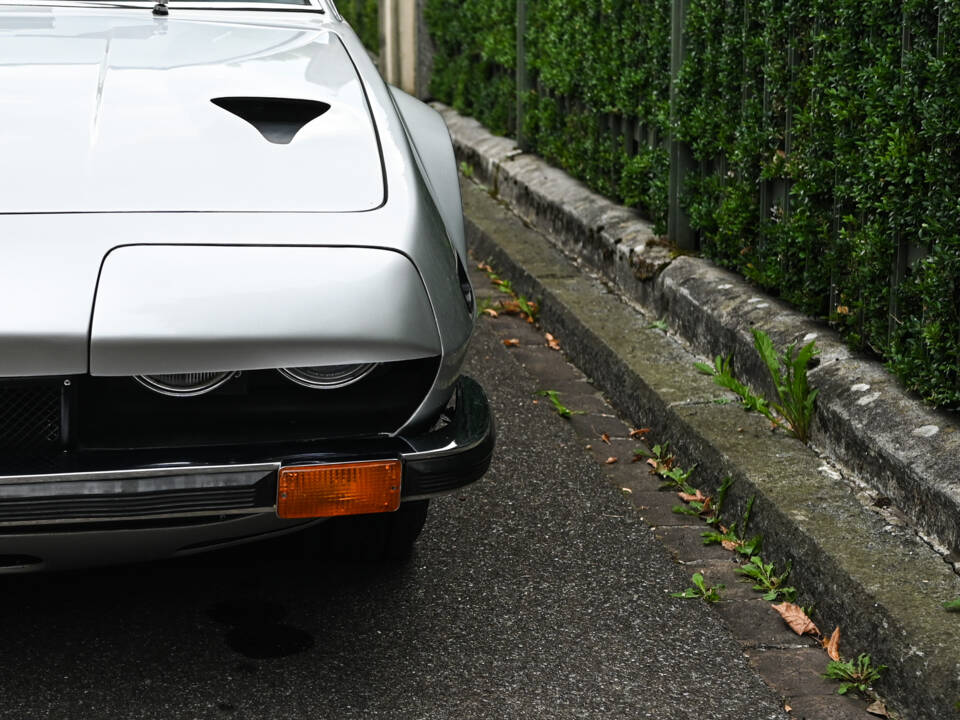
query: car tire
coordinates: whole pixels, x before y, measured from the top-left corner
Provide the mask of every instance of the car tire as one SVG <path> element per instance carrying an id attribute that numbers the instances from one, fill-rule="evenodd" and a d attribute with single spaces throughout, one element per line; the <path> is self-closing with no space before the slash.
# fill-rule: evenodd
<path id="1" fill-rule="evenodd" d="M 429 507 L 429 499 L 402 503 L 396 512 L 333 518 L 309 529 L 304 534 L 307 550 L 312 554 L 328 560 L 347 562 L 381 563 L 402 561 L 408 557 L 425 523 Z"/>

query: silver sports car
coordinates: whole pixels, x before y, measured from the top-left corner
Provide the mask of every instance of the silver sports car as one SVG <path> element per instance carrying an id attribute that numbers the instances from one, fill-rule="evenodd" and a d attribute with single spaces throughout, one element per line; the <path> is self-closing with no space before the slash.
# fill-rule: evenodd
<path id="1" fill-rule="evenodd" d="M 480 385 L 460 373 L 477 312 L 470 283 L 455 161 L 447 130 L 435 111 L 383 82 L 360 42 L 330 0 L 192 1 L 0 0 L 0 573 L 141 560 L 198 552 L 324 523 L 323 537 L 366 557 L 395 557 L 406 553 L 423 526 L 429 498 L 477 480 L 489 466 L 495 436 L 487 402 Z"/>

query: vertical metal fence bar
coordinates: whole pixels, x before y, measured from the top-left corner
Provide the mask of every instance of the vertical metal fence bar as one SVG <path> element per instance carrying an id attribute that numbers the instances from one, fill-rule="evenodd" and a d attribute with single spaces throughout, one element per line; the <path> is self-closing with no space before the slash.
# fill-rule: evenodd
<path id="1" fill-rule="evenodd" d="M 670 113 L 671 127 L 669 189 L 668 202 L 668 236 L 677 247 L 684 250 L 697 250 L 697 237 L 690 225 L 689 218 L 681 205 L 681 196 L 687 175 L 694 169 L 692 153 L 687 145 L 675 138 L 675 129 L 677 120 L 678 88 L 677 88 L 679 72 L 686 57 L 686 45 L 684 35 L 685 20 L 690 0 L 673 0 L 671 18 L 671 58 Z"/>
<path id="2" fill-rule="evenodd" d="M 891 341 L 897 324 L 899 320 L 899 304 L 898 289 L 906 275 L 910 250 L 910 244 L 904 233 L 897 229 L 894 236 L 895 250 L 891 265 L 888 319 L 888 333 L 887 342 Z M 906 8 L 904 8 L 901 18 L 901 82 L 903 82 L 906 62 L 911 47 L 912 41 Z"/>
<path id="3" fill-rule="evenodd" d="M 516 123 L 515 136 L 519 147 L 525 151 L 528 147 L 528 143 L 524 134 L 525 112 L 525 104 L 530 88 L 530 77 L 527 70 L 525 40 L 527 21 L 527 0 L 516 0 Z"/>

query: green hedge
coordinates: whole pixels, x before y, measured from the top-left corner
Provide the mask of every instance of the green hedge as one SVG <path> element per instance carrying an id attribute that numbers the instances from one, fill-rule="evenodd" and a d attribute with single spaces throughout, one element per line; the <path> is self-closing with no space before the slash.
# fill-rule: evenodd
<path id="1" fill-rule="evenodd" d="M 841 330 L 853 346 L 877 352 L 909 386 L 937 405 L 960 405 L 960 8 L 954 0 L 690 0 L 686 31 L 688 54 L 679 77 L 676 134 L 691 147 L 698 169 L 687 178 L 683 204 L 701 238 L 703 253 Z M 535 88 L 525 100 L 524 136 L 531 149 L 613 198 L 644 210 L 663 231 L 669 170 L 665 139 L 669 132 L 670 0 L 539 0 L 528 3 L 527 62 Z M 433 94 L 499 133 L 515 132 L 515 0 L 427 0 L 427 20 L 437 47 Z M 623 138 L 622 128 L 639 128 L 640 143 Z"/>
<path id="2" fill-rule="evenodd" d="M 379 53 L 379 0 L 339 0 L 336 7 L 353 28 L 367 49 L 375 53 Z"/>

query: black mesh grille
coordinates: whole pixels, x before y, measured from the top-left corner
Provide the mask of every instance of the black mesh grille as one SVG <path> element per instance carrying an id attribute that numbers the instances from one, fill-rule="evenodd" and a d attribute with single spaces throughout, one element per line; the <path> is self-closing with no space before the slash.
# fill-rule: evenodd
<path id="1" fill-rule="evenodd" d="M 61 399 L 60 383 L 55 381 L 40 382 L 13 382 L 0 384 L 0 448 L 3 452 L 17 456 L 41 455 L 57 447 L 60 439 Z"/>

